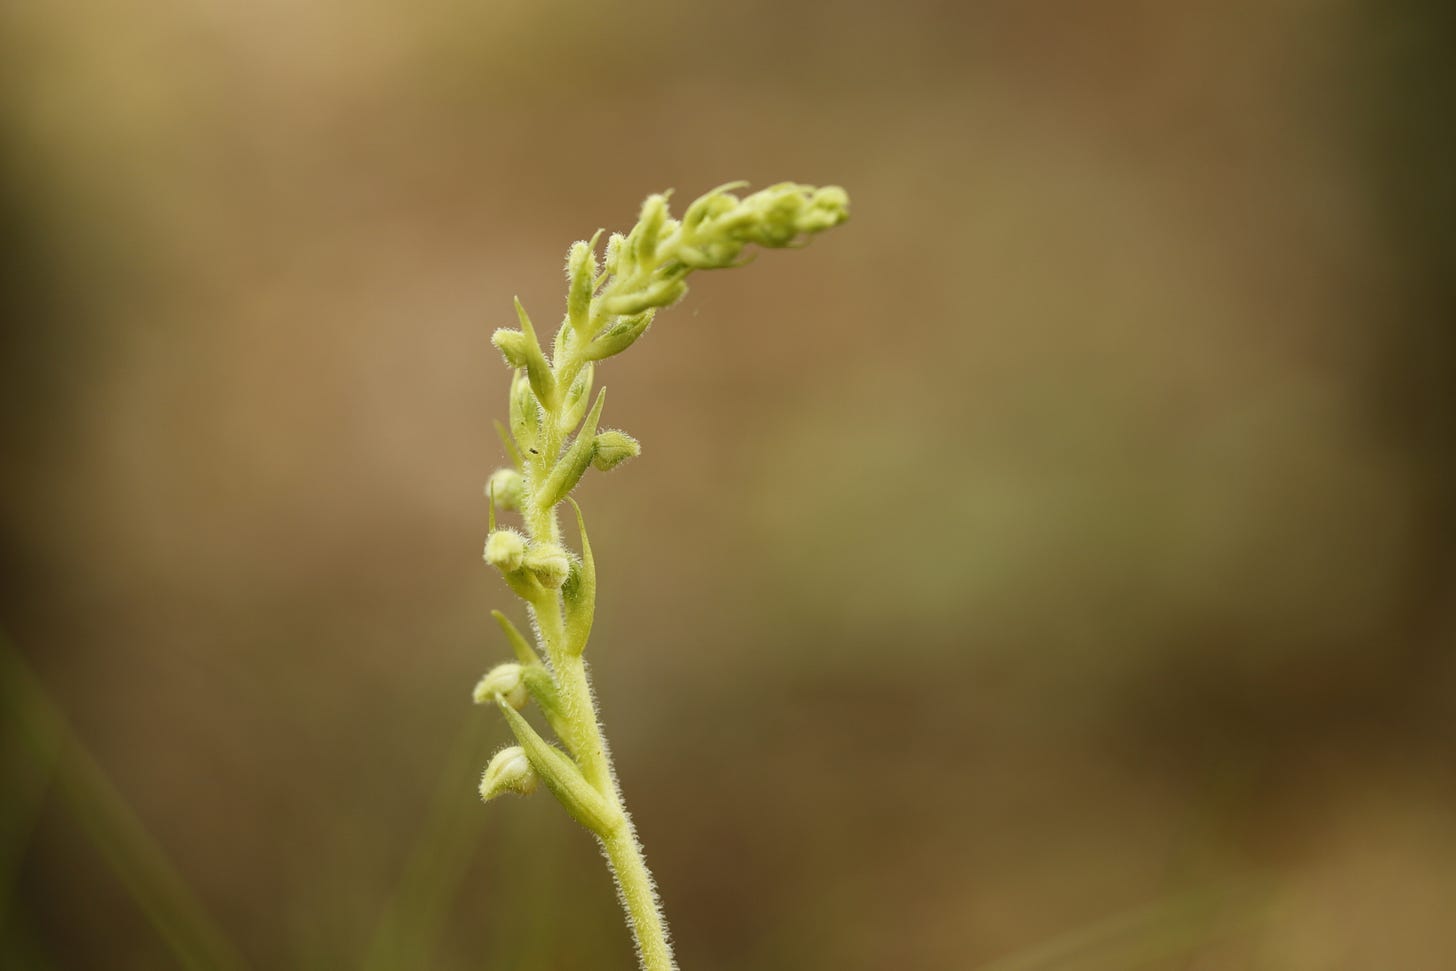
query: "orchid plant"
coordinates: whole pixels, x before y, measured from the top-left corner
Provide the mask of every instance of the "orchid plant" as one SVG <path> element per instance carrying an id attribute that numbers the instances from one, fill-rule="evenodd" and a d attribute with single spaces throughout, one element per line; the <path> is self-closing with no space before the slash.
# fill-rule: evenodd
<path id="1" fill-rule="evenodd" d="M 534 644 L 500 611 L 493 612 L 517 658 L 491 669 L 475 687 L 475 701 L 498 707 L 518 742 L 493 756 L 479 786 L 486 801 L 508 792 L 530 794 L 542 783 L 571 816 L 598 838 L 614 877 L 643 971 L 670 971 L 676 967 L 657 893 L 613 770 L 583 657 L 592 628 L 597 590 L 596 565 L 580 509 L 569 495 L 590 467 L 606 472 L 641 454 L 638 442 L 625 432 L 601 427 L 605 389 L 592 396 L 596 365 L 633 345 L 649 329 L 657 313 L 683 298 L 691 272 L 743 265 L 749 247 L 794 247 L 848 218 L 848 196 L 842 188 L 781 183 L 740 198 L 742 182 L 716 188 L 689 204 L 680 220 L 669 215 L 668 194 L 649 195 L 631 232 L 610 235 L 599 259 L 600 235 L 571 245 L 567 261 L 566 312 L 547 353 L 525 308 L 516 300 L 519 327 L 497 329 L 492 340 L 514 372 L 509 394 L 509 424 L 495 423 L 511 464 L 493 473 L 486 488 L 491 526 L 483 555 L 525 605 L 534 629 Z M 564 502 L 572 505 L 580 546 L 573 551 L 564 544 L 557 511 Z M 521 712 L 534 701 L 560 744 L 546 740 Z M 519 527 L 497 525 L 499 511 L 519 514 Z"/>

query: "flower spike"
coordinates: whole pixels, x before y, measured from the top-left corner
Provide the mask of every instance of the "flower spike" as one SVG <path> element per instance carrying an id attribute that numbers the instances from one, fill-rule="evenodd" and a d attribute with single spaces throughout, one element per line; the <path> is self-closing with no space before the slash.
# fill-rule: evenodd
<path id="1" fill-rule="evenodd" d="M 527 793 L 543 782 L 569 814 L 599 839 L 616 880 L 643 971 L 676 971 L 665 921 L 630 818 L 626 813 L 598 718 L 583 655 L 592 631 L 597 597 L 597 568 L 580 506 L 570 495 L 591 467 L 606 472 L 642 453 L 637 439 L 617 429 L 599 430 L 606 391 L 593 392 L 597 363 L 623 352 L 649 332 L 658 312 L 684 298 L 693 272 L 739 266 L 753 258 L 755 248 L 794 248 L 848 218 L 848 195 L 838 186 L 817 187 L 785 182 L 740 197 L 746 183 L 730 181 L 689 203 L 680 221 L 670 213 L 671 191 L 648 196 L 631 231 L 610 234 L 598 260 L 602 231 L 570 247 L 566 261 L 566 314 L 547 352 L 522 304 L 515 300 L 519 329 L 497 329 L 492 340 L 512 369 L 507 424 L 495 423 L 511 465 L 494 471 L 486 487 L 489 530 L 483 556 L 529 607 L 540 651 L 499 611 L 493 612 L 517 659 L 491 669 L 475 688 L 475 701 L 495 704 L 518 742 L 493 757 L 479 788 L 487 801 L 505 792 Z M 569 501 L 577 520 L 580 554 L 564 547 L 556 507 Z M 519 709 L 535 702 L 562 745 L 543 739 Z M 522 528 L 497 525 L 497 515 L 518 512 Z"/>

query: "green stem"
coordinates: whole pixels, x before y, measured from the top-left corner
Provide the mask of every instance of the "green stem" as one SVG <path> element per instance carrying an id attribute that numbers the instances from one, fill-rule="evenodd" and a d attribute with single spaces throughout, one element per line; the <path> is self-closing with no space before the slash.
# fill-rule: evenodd
<path id="1" fill-rule="evenodd" d="M 561 693 L 572 738 L 568 740 L 587 781 L 611 801 L 620 802 L 620 796 L 616 789 L 612 765 L 605 744 L 584 664 L 580 658 L 561 658 L 557 666 L 558 689 Z"/>
<path id="2" fill-rule="evenodd" d="M 597 833 L 616 883 L 644 971 L 676 971 L 667 929 L 656 890 L 631 821 L 624 808 L 612 761 L 603 735 L 584 662 L 579 656 L 569 656 L 563 649 L 563 630 L 559 596 L 555 595 L 533 606 L 546 655 L 551 659 L 564 713 L 563 737 L 588 783 L 607 799 L 616 823 L 604 832 Z"/>
<path id="3" fill-rule="evenodd" d="M 644 971 L 676 971 L 667 929 L 653 882 L 642 855 L 641 847 L 630 819 L 623 813 L 623 827 L 602 842 L 611 868 L 616 878 L 623 905 L 628 915 L 635 941 Z"/>
<path id="4" fill-rule="evenodd" d="M 645 971 L 674 971 L 675 967 L 666 925 L 654 884 L 633 825 L 624 808 L 609 751 L 604 740 L 584 665 L 580 658 L 567 658 L 558 673 L 560 687 L 566 699 L 566 707 L 578 738 L 577 760 L 588 782 L 606 797 L 618 819 L 618 825 L 608 833 L 598 834 L 619 890 L 621 900 Z"/>
<path id="5" fill-rule="evenodd" d="M 653 880 L 646 866 L 639 841 L 623 803 L 583 659 L 566 651 L 561 595 L 552 591 L 532 605 L 545 655 L 550 660 L 564 710 L 563 737 L 586 781 L 608 801 L 616 824 L 597 834 L 620 892 L 620 896 L 644 971 L 677 971 Z M 543 403 L 543 426 L 548 435 L 540 456 L 536 456 L 537 482 L 541 481 L 562 450 L 568 429 L 561 428 L 561 402 Z M 525 527 L 531 541 L 561 541 L 554 506 L 546 505 L 534 491 L 526 499 Z M 559 355 L 553 366 L 558 385 L 565 387 L 583 366 L 579 353 Z"/>

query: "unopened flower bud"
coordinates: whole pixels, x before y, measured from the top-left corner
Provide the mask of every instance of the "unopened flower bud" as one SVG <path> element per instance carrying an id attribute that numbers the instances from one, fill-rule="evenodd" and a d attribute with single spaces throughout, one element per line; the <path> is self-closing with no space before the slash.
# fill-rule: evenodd
<path id="1" fill-rule="evenodd" d="M 595 436 L 595 449 L 592 463 L 599 471 L 609 471 L 628 459 L 638 457 L 641 452 L 640 444 L 631 436 L 618 430 L 607 430 Z"/>
<path id="2" fill-rule="evenodd" d="M 479 790 L 483 801 L 487 801 L 511 791 L 525 796 L 535 791 L 538 783 L 538 777 L 523 748 L 519 746 L 511 746 L 500 751 L 491 760 L 483 775 Z"/>
<path id="3" fill-rule="evenodd" d="M 526 368 L 530 355 L 530 342 L 525 333 L 521 331 L 508 328 L 500 328 L 495 331 L 492 337 L 492 343 L 500 350 L 508 365 L 515 368 Z"/>
<path id="4" fill-rule="evenodd" d="M 526 538 L 513 529 L 498 529 L 488 535 L 483 558 L 490 564 L 507 573 L 511 573 L 520 569 L 523 563 L 526 550 Z"/>
<path id="5" fill-rule="evenodd" d="M 629 347 L 648 330 L 656 311 L 650 310 L 642 314 L 622 318 L 591 342 L 586 355 L 592 360 L 600 360 L 617 354 Z"/>
<path id="6" fill-rule="evenodd" d="M 535 575 L 541 584 L 549 588 L 560 588 L 569 574 L 571 565 L 570 556 L 564 548 L 557 544 L 546 542 L 535 542 L 525 551 L 522 566 Z"/>
<path id="7" fill-rule="evenodd" d="M 838 186 L 827 186 L 815 190 L 810 197 L 808 206 L 795 217 L 795 226 L 799 233 L 816 233 L 841 224 L 849 217 L 847 192 Z"/>
<path id="8" fill-rule="evenodd" d="M 639 260 L 651 266 L 658 243 L 663 233 L 668 216 L 667 195 L 662 193 L 656 193 L 649 196 L 644 202 L 638 222 L 634 232 L 634 247 Z"/>
<path id="9" fill-rule="evenodd" d="M 521 664 L 514 662 L 509 662 L 497 666 L 487 673 L 478 683 L 474 691 L 474 701 L 478 704 L 486 704 L 493 703 L 497 694 L 502 695 L 507 703 L 517 710 L 523 709 L 529 700 L 527 688 L 523 679 L 523 670 Z"/>
<path id="10" fill-rule="evenodd" d="M 655 281 L 639 291 L 610 297 L 606 299 L 603 305 L 607 313 L 615 315 L 634 315 L 650 309 L 670 306 L 683 296 L 687 290 L 686 282 L 679 278 L 668 278 Z"/>
<path id="11" fill-rule="evenodd" d="M 822 186 L 814 191 L 811 197 L 811 206 L 816 209 L 841 213 L 847 219 L 849 208 L 849 198 L 847 192 L 840 186 L 836 185 Z"/>
<path id="12" fill-rule="evenodd" d="M 619 233 L 612 233 L 609 237 L 605 250 L 603 262 L 603 269 L 608 276 L 613 276 L 619 273 L 621 256 L 626 237 Z"/>
<path id="13" fill-rule="evenodd" d="M 597 269 L 594 251 L 598 233 L 591 243 L 580 241 L 574 244 L 569 252 L 567 264 L 568 286 L 567 308 L 569 321 L 574 329 L 585 336 L 588 323 L 591 299 L 594 291 Z"/>
<path id="14" fill-rule="evenodd" d="M 710 240 L 697 246 L 683 245 L 678 247 L 674 255 L 679 262 L 694 269 L 707 269 L 731 267 L 738 264 L 744 247 L 744 243 L 731 239 Z"/>
<path id="15" fill-rule="evenodd" d="M 524 495 L 524 481 L 522 475 L 514 468 L 502 468 L 495 471 L 491 476 L 486 487 L 486 492 L 499 508 L 515 511 L 521 509 Z"/>
<path id="16" fill-rule="evenodd" d="M 511 434 L 516 443 L 519 452 L 524 453 L 532 451 L 538 441 L 540 408 L 529 381 L 524 373 L 518 370 L 513 378 L 510 390 L 509 413 Z"/>
<path id="17" fill-rule="evenodd" d="M 594 376 L 594 365 L 589 361 L 577 376 L 568 390 L 563 403 L 559 426 L 564 429 L 574 428 L 581 420 L 585 413 L 590 397 Z"/>
<path id="18" fill-rule="evenodd" d="M 798 216 L 806 206 L 803 188 L 788 182 L 764 189 L 745 200 L 745 209 L 753 213 L 753 221 L 743 228 L 743 237 L 763 246 L 776 248 L 784 246 L 791 242 L 800 232 L 796 224 Z"/>
<path id="19" fill-rule="evenodd" d="M 683 218 L 683 225 L 693 229 L 702 223 L 724 215 L 738 205 L 739 199 L 728 190 L 744 187 L 749 183 L 738 181 L 724 184 L 706 193 L 690 204 Z"/>

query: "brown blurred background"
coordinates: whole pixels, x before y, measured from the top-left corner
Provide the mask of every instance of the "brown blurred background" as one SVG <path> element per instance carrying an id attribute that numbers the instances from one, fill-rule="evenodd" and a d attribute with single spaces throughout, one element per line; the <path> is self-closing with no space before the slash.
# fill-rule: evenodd
<path id="1" fill-rule="evenodd" d="M 697 277 L 689 299 L 598 378 L 613 390 L 607 419 L 643 440 L 644 457 L 580 489 L 603 576 L 591 657 L 610 739 L 687 969 L 1340 969 L 1456 967 L 1456 187 L 1454 16 L 1433 2 L 711 4 L 124 2 L 0 4 L 1 626 L 44 691 L 13 689 L 8 708 L 54 704 L 75 737 L 47 748 L 6 720 L 1 880 L 6 968 L 130 969 L 178 967 L 76 766 L 95 763 L 247 964 L 259 969 L 615 969 L 635 965 L 594 844 L 545 795 L 479 806 L 473 788 L 505 726 L 468 702 L 474 679 L 508 653 L 487 612 L 516 601 L 481 561 L 484 479 L 503 457 L 489 420 L 504 413 L 507 372 L 487 341 L 517 292 L 540 321 L 559 313 L 565 247 L 599 227 L 627 229 L 644 194 L 672 186 L 683 200 L 731 178 L 844 184 L 855 218 L 801 252 L 764 254 L 749 270 Z"/>

